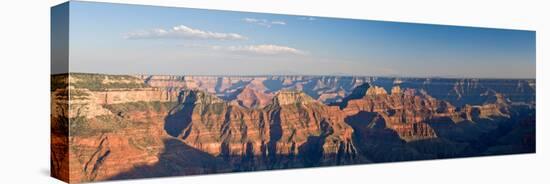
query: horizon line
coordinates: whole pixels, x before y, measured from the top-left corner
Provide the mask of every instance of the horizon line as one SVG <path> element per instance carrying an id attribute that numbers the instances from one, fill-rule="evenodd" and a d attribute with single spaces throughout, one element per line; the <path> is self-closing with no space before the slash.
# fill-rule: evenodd
<path id="1" fill-rule="evenodd" d="M 536 80 L 536 76 L 535 78 L 520 77 L 516 78 L 496 77 L 476 77 L 444 76 L 413 76 L 373 75 L 363 75 L 341 74 L 245 74 L 241 75 L 229 74 L 231 75 L 225 74 L 149 74 L 145 73 L 123 74 L 101 73 L 73 72 L 68 72 L 66 73 L 50 73 L 51 76 L 59 75 L 74 74 L 81 74 L 104 75 L 116 75 L 123 76 L 121 75 L 134 76 L 168 76 L 183 77 L 187 76 L 208 77 L 268 77 L 272 76 L 283 77 L 324 77 L 322 76 L 331 77 L 364 77 L 387 78 L 392 78 L 401 79 L 399 78 L 408 79 L 467 79 L 490 80 Z"/>

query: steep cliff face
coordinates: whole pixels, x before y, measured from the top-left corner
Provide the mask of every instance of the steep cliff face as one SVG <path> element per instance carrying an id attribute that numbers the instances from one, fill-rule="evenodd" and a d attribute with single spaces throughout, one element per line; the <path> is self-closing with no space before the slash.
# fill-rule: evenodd
<path id="1" fill-rule="evenodd" d="M 282 155 L 298 155 L 304 159 L 306 165 L 330 165 L 357 162 L 359 156 L 352 140 L 353 129 L 344 122 L 344 116 L 338 108 L 334 107 L 329 107 L 315 100 L 303 92 L 293 91 L 279 91 L 270 105 L 263 109 L 267 113 L 273 115 L 270 121 L 271 131 L 270 142 L 276 142 L 276 150 L 281 150 Z"/>
<path id="2" fill-rule="evenodd" d="M 481 119 L 489 119 L 493 117 L 498 117 L 509 118 L 509 106 L 502 98 L 502 94 L 494 94 L 496 100 L 489 100 L 482 103 L 484 105 L 466 105 L 462 108 L 457 108 L 449 102 L 439 100 L 429 95 L 426 91 L 422 90 L 418 92 L 414 89 L 408 89 L 403 90 L 398 86 L 394 86 L 389 95 L 383 88 L 376 86 L 370 86 L 366 91 L 363 98 L 351 99 L 345 102 L 346 106 L 343 110 L 349 115 L 353 115 L 362 112 L 376 112 L 385 122 L 387 127 L 394 130 L 404 141 L 416 141 L 426 139 L 432 139 L 438 136 L 430 124 L 436 124 L 441 119 L 447 119 L 454 123 L 468 122 L 473 123 Z"/>
<path id="3" fill-rule="evenodd" d="M 74 117 L 70 119 L 70 150 L 69 154 L 71 168 L 70 173 L 71 181 L 79 182 L 104 180 L 116 175 L 123 171 L 130 170 L 136 165 L 143 165 L 154 164 L 159 160 L 158 156 L 165 148 L 162 141 L 170 137 L 163 130 L 164 119 L 172 105 L 168 103 L 151 103 L 141 102 L 139 103 L 129 102 L 124 103 L 105 105 L 100 106 L 105 114 L 90 117 L 82 113 L 98 114 L 90 111 L 81 111 Z M 86 108 L 87 106 L 76 105 L 71 107 L 78 111 L 79 108 Z"/>
<path id="4" fill-rule="evenodd" d="M 318 152 L 315 159 L 326 164 L 337 164 L 351 161 L 357 154 L 352 141 L 352 130 L 350 126 L 344 123 L 342 113 L 336 108 L 330 108 L 301 92 L 293 91 L 281 91 L 277 93 L 270 104 L 263 108 L 248 109 L 224 101 L 212 95 L 199 91 L 182 91 L 180 98 L 180 104 L 172 111 L 167 119 L 166 129 L 170 134 L 183 140 L 186 144 L 215 156 L 223 157 L 233 164 L 242 166 L 244 170 L 249 169 L 243 165 L 253 165 L 255 169 L 270 168 L 297 167 L 312 164 L 303 156 L 310 152 Z M 313 159 L 309 155 L 308 159 Z"/>
<path id="5" fill-rule="evenodd" d="M 162 141 L 170 137 L 163 130 L 164 119 L 167 115 L 169 110 L 177 103 L 177 94 L 172 99 L 169 90 L 151 88 L 145 84 L 140 79 L 129 76 L 122 76 L 87 74 L 70 74 L 67 80 L 67 89 L 56 89 L 51 95 L 59 102 L 71 103 L 59 107 L 59 103 L 52 103 L 52 109 L 67 108 L 61 113 L 52 114 L 52 118 L 59 119 L 66 119 L 66 128 L 57 130 L 67 130 L 67 150 L 64 157 L 69 168 L 63 171 L 68 171 L 67 176 L 70 182 L 80 182 L 106 180 L 124 171 L 133 169 L 135 165 L 141 165 L 154 164 L 159 160 L 158 156 L 165 148 Z M 56 155 L 61 152 L 55 151 Z"/>
<path id="6" fill-rule="evenodd" d="M 402 79 L 367 77 L 276 76 L 245 77 L 175 76 L 127 76 L 88 74 L 73 74 L 52 82 L 52 171 L 75 182 L 115 179 L 217 173 L 237 171 L 396 161 L 497 154 L 501 153 L 534 151 L 534 90 L 534 83 L 515 80 Z"/>
<path id="7" fill-rule="evenodd" d="M 69 152 L 69 120 L 68 116 L 69 112 L 68 74 L 51 75 L 51 94 L 50 98 L 51 102 L 50 111 L 51 109 L 50 122 L 50 133 L 51 131 L 50 140 L 50 157 L 51 159 L 50 163 L 51 175 L 64 181 L 70 181 Z"/>
<path id="8" fill-rule="evenodd" d="M 504 95 L 495 92 L 493 99 L 487 99 L 479 105 L 465 105 L 460 108 L 455 107 L 451 102 L 439 100 L 429 95 L 427 91 L 394 86 L 389 94 L 381 88 L 364 84 L 342 102 L 340 106 L 347 115 L 346 122 L 353 127 L 355 142 L 359 142 L 358 147 L 361 153 L 371 160 L 377 162 L 439 158 L 443 158 L 478 155 L 486 150 L 502 149 L 501 144 L 494 145 L 496 140 L 503 136 L 526 117 L 531 117 L 530 113 L 533 109 L 528 105 L 515 106 L 505 99 Z M 509 143 L 519 150 L 532 149 L 532 146 L 525 148 L 514 143 Z M 529 132 L 518 137 L 529 137 Z M 364 92 L 362 98 L 360 92 Z M 488 155 L 494 152 L 487 152 Z"/>
<path id="9" fill-rule="evenodd" d="M 398 87 L 394 87 L 391 94 L 388 94 L 383 88 L 376 86 L 370 86 L 362 98 L 356 99 L 352 99 L 346 102 L 346 106 L 343 110 L 350 116 L 361 112 L 376 112 L 385 122 L 385 126 L 395 131 L 403 140 L 408 141 L 436 138 L 437 136 L 434 130 L 429 125 L 425 123 L 426 119 L 445 113 L 452 111 L 452 108 L 442 108 L 440 114 L 437 110 L 441 103 L 427 95 L 417 95 L 415 91 L 410 89 L 403 91 Z"/>

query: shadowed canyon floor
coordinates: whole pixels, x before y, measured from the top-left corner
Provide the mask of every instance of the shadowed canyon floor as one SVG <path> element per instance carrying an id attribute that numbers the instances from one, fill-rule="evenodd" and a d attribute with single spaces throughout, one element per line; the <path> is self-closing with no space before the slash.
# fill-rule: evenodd
<path id="1" fill-rule="evenodd" d="M 465 79 L 356 77 L 334 76 L 145 76 L 86 74 L 52 75 L 52 173 L 74 182 L 234 172 L 402 161 L 525 153 L 535 153 L 535 80 L 523 79 Z"/>

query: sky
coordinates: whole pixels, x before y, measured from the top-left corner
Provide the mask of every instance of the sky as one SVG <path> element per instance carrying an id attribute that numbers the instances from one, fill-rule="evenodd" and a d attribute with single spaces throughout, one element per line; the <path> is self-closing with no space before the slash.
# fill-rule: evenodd
<path id="1" fill-rule="evenodd" d="M 71 1 L 70 6 L 69 47 L 69 71 L 74 72 L 117 74 L 211 75 L 350 75 L 373 76 L 427 77 L 515 78 L 535 78 L 535 31 L 529 31 L 402 23 L 364 20 L 271 14 L 148 6 Z"/>

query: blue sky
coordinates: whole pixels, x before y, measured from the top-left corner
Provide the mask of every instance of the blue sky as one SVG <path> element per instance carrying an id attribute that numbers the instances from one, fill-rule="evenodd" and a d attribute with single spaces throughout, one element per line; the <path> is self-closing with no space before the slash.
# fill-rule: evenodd
<path id="1" fill-rule="evenodd" d="M 70 5 L 70 72 L 80 72 L 124 74 L 219 75 L 355 75 L 378 76 L 428 77 L 520 78 L 535 78 L 535 31 L 525 31 L 400 23 L 359 20 L 223 11 L 84 2 L 72 1 Z"/>

